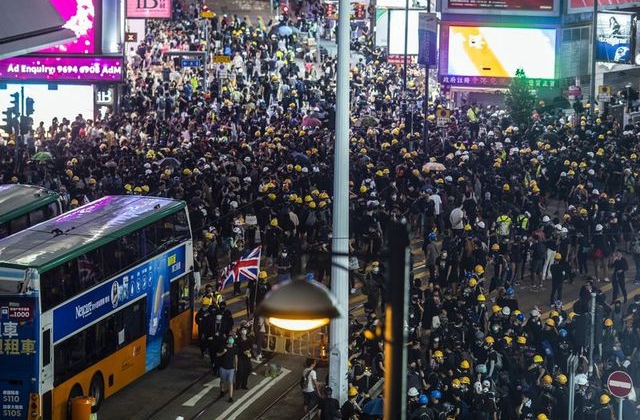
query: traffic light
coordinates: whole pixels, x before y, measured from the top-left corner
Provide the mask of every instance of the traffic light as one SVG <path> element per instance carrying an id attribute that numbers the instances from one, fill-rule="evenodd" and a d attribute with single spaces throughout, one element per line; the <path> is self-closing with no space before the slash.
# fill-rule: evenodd
<path id="1" fill-rule="evenodd" d="M 34 112 L 34 99 L 30 97 L 27 97 L 26 100 L 26 107 L 25 112 L 26 116 L 29 116 L 33 114 Z"/>
<path id="2" fill-rule="evenodd" d="M 273 0 L 273 6 L 275 10 L 279 9 L 280 5 L 280 1 L 278 0 Z"/>
<path id="3" fill-rule="evenodd" d="M 11 134 L 12 133 L 13 123 L 13 110 L 12 108 L 8 108 L 4 111 L 2 111 L 3 117 L 2 122 L 3 122 L 2 126 L 0 126 L 7 134 Z"/>
<path id="4" fill-rule="evenodd" d="M 283 5 L 282 8 L 282 13 L 283 15 L 287 15 L 289 11 L 289 7 L 287 5 Z"/>
<path id="5" fill-rule="evenodd" d="M 18 114 L 20 111 L 20 93 L 16 92 L 10 95 L 12 98 L 11 103 L 13 111 L 14 114 Z"/>
<path id="6" fill-rule="evenodd" d="M 335 7 L 333 4 L 329 3 L 330 4 L 326 4 L 325 15 L 326 18 L 334 18 L 335 12 Z"/>

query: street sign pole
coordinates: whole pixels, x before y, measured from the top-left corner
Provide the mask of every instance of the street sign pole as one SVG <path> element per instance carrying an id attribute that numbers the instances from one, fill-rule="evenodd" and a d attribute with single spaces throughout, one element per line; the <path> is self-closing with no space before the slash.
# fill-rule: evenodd
<path id="1" fill-rule="evenodd" d="M 595 335 L 596 301 L 596 293 L 591 293 L 591 311 L 590 315 L 591 315 L 590 335 L 589 358 L 589 363 L 588 372 L 590 379 L 593 374 L 593 370 L 594 360 L 593 358 L 595 342 Z"/>
<path id="2" fill-rule="evenodd" d="M 618 401 L 618 420 L 623 420 L 622 409 L 623 411 L 623 398 L 619 398 Z"/>

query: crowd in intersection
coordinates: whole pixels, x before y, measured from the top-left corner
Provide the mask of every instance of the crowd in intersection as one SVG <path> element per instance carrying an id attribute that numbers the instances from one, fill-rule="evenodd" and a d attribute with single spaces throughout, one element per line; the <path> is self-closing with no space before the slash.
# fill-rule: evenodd
<path id="1" fill-rule="evenodd" d="M 375 333 L 382 321 L 386 268 L 379 257 L 390 220 L 407 219 L 415 237 L 421 241 L 428 275 L 412 278 L 407 417 L 414 419 L 567 419 L 568 391 L 566 358 L 572 352 L 580 355 L 574 419 L 612 418 L 617 406 L 604 387 L 608 372 L 625 369 L 640 385 L 640 300 L 625 287 L 640 280 L 640 254 L 638 201 L 640 164 L 638 145 L 639 127 L 590 110 L 570 119 L 539 102 L 529 126 L 514 125 L 506 109 L 475 103 L 457 104 L 447 129 L 436 129 L 435 110 L 448 106 L 444 98 L 433 94 L 425 115 L 404 113 L 400 105 L 402 70 L 383 61 L 381 52 L 368 47 L 359 61 L 351 64 L 350 195 L 351 277 L 353 293 L 367 293 L 366 319 L 351 320 L 349 400 L 334 414 L 320 379 L 309 373 L 304 388 L 306 409 L 319 401 L 327 417 L 367 418 L 368 388 L 384 374 L 383 349 Z M 329 283 L 333 184 L 331 176 L 335 111 L 335 59 L 327 56 L 321 64 L 305 65 L 310 57 L 296 58 L 299 32 L 274 29 L 232 15 L 213 19 L 210 49 L 233 56 L 225 78 L 215 72 L 204 82 L 196 70 L 180 70 L 166 51 L 207 49 L 195 21 L 199 9 L 178 3 L 174 19 L 150 25 L 148 34 L 130 62 L 121 112 L 94 119 L 84 116 L 53 121 L 36 129 L 33 147 L 9 141 L 0 147 L 2 182 L 40 184 L 63 193 L 68 209 L 106 194 L 157 195 L 187 200 L 203 284 L 217 280 L 222 264 L 261 243 L 264 273 L 249 292 L 255 305 L 271 283 L 311 271 L 316 281 Z M 249 325 L 229 325 L 218 336 L 213 365 L 228 370 L 238 367 L 235 379 L 225 372 L 225 392 L 233 399 L 232 382 L 242 389 L 244 372 L 233 358 L 258 357 L 257 346 L 246 347 L 246 341 L 260 342 L 264 319 Z M 594 373 L 588 375 L 588 343 L 583 332 L 592 292 L 597 292 L 598 322 Z M 518 305 L 518 295 L 539 293 L 541 306 L 525 313 Z M 407 87 L 417 99 L 422 98 L 420 69 L 410 68 Z M 35 149 L 50 151 L 56 159 L 47 166 L 28 161 Z M 212 289 L 205 299 L 221 318 L 229 315 Z M 582 284 L 579 296 L 566 296 L 561 287 L 570 281 Z M 634 400 L 624 401 L 624 419 L 637 416 Z M 600 290 L 611 281 L 612 293 Z M 561 304 L 577 299 L 568 310 Z M 305 25 L 292 17 L 291 25 Z"/>

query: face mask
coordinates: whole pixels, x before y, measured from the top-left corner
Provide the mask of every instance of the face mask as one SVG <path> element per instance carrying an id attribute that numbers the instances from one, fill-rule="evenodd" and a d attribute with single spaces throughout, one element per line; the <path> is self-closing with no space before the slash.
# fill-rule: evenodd
<path id="1" fill-rule="evenodd" d="M 373 273 L 377 273 L 379 272 L 379 268 L 375 267 L 377 268 L 373 268 L 372 271 Z"/>
<path id="2" fill-rule="evenodd" d="M 240 332 L 241 336 L 242 334 L 243 336 L 247 334 L 247 330 L 245 329 L 241 329 Z"/>

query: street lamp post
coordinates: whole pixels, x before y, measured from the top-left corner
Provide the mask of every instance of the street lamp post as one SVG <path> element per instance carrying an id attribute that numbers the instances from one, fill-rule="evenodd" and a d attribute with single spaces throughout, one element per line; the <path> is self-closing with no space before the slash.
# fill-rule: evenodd
<path id="1" fill-rule="evenodd" d="M 597 26 L 598 4 L 599 0 L 592 0 L 593 2 L 592 32 L 592 40 L 591 47 L 592 51 L 591 64 L 591 70 L 590 97 L 590 113 L 592 117 L 595 117 L 596 99 L 595 101 L 596 81 L 596 73 L 597 39 Z"/>

